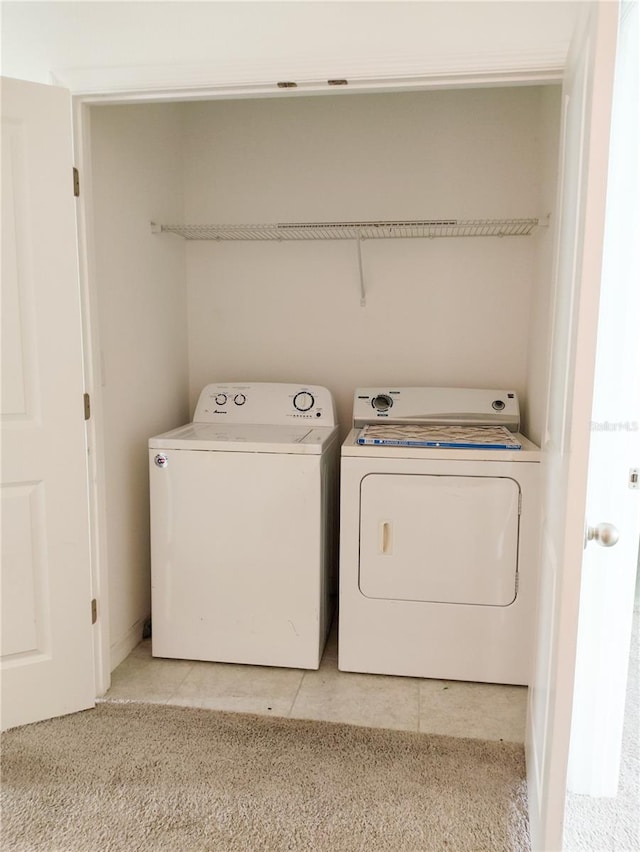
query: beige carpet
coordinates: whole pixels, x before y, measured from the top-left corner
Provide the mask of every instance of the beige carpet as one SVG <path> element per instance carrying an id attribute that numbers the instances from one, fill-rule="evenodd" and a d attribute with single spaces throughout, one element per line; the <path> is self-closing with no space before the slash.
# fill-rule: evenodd
<path id="1" fill-rule="evenodd" d="M 174 852 L 278 852 L 284 850 L 347 852 L 440 852 L 526 852 L 529 847 L 523 748 L 517 744 L 473 740 L 159 705 L 101 703 L 95 710 L 15 729 L 2 735 L 2 851 L 36 852 Z"/>

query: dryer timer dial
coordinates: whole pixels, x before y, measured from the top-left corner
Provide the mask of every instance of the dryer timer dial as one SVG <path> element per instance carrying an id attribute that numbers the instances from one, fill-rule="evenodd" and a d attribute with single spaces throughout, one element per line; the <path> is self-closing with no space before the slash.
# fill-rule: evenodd
<path id="1" fill-rule="evenodd" d="M 389 395 L 385 394 L 378 394 L 373 398 L 371 403 L 373 408 L 380 412 L 386 412 L 391 408 L 393 404 L 393 400 Z"/>

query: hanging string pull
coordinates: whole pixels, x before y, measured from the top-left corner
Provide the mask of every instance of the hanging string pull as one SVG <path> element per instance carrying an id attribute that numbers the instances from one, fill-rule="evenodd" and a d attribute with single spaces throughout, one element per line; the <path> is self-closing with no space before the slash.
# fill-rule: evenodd
<path id="1" fill-rule="evenodd" d="M 365 290 L 363 266 L 362 253 L 362 249 L 361 245 L 362 241 L 362 237 L 361 232 L 358 232 L 357 243 L 358 261 L 359 267 L 360 289 L 360 307 L 366 307 L 366 294 Z"/>

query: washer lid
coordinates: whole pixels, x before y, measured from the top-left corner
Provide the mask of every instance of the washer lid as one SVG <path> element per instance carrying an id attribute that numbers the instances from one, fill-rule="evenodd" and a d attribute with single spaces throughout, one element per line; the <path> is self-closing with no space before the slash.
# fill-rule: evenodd
<path id="1" fill-rule="evenodd" d="M 248 424 L 232 425 L 213 423 L 191 423 L 171 431 L 149 439 L 149 448 L 154 449 L 198 450 L 236 452 L 258 452 L 308 454 L 320 454 L 337 434 L 337 427 L 311 427 L 307 425 L 283 426 Z"/>

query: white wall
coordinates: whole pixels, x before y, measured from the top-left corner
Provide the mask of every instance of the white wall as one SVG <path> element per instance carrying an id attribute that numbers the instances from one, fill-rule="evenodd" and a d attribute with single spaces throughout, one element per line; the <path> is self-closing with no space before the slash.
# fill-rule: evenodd
<path id="1" fill-rule="evenodd" d="M 183 214 L 182 145 L 179 107 L 154 105 L 133 107 L 100 107 L 91 110 L 97 292 L 103 372 L 103 393 L 108 576 L 112 668 L 141 640 L 141 624 L 150 613 L 150 588 L 147 438 L 188 420 L 187 391 L 187 341 L 184 243 L 180 240 L 163 240 L 150 233 L 149 223 L 153 218 L 180 220 Z"/>
<path id="2" fill-rule="evenodd" d="M 368 306 L 359 307 L 357 253 L 353 242 L 291 243 L 188 243 L 187 254 L 189 298 L 189 368 L 191 405 L 203 385 L 214 380 L 286 380 L 327 384 L 336 394 L 342 426 L 349 425 L 353 388 L 367 384 L 481 386 L 516 388 L 526 404 L 532 288 L 536 279 L 536 238 L 375 241 L 363 244 Z M 558 127 L 546 106 L 545 89 L 536 87 L 260 101 L 211 102 L 183 106 L 185 130 L 185 214 L 190 223 L 238 223 L 375 219 L 528 217 L 543 215 L 540 154 Z"/>
<path id="3" fill-rule="evenodd" d="M 549 378 L 550 344 L 552 318 L 551 313 L 551 303 L 556 201 L 560 128 L 561 91 L 559 87 L 546 87 L 541 93 L 541 127 L 553 128 L 553 132 L 541 134 L 539 142 L 539 210 L 544 217 L 550 212 L 549 227 L 540 229 L 536 238 L 538 243 L 531 306 L 529 329 L 527 383 L 527 407 L 524 413 L 527 432 L 530 438 L 538 445 L 542 445 Z"/>

